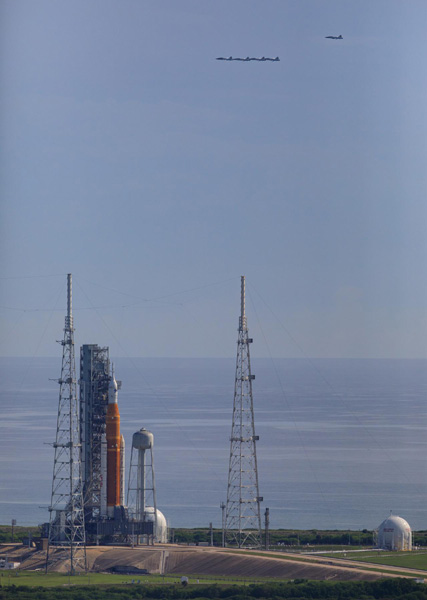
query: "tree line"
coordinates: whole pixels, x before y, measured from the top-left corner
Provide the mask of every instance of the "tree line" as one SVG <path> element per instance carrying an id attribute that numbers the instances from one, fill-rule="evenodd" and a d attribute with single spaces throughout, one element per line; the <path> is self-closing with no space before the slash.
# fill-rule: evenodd
<path id="1" fill-rule="evenodd" d="M 409 579 L 397 578 L 368 582 L 335 582 L 296 580 L 286 583 L 272 583 L 254 584 L 247 586 L 231 585 L 198 585 L 183 587 L 179 585 L 157 586 L 92 586 L 51 588 L 16 586 L 4 587 L 0 589 L 0 600 L 75 600 L 209 600 L 303 600 L 314 599 L 337 600 L 349 599 L 378 600 L 427 600 L 427 591 L 426 586 Z"/>
<path id="2" fill-rule="evenodd" d="M 14 527 L 5 525 L 0 527 L 0 543 L 23 542 L 24 539 L 28 539 L 28 535 L 30 534 L 31 538 L 36 537 L 40 537 L 41 533 L 40 527 L 36 526 L 27 526 L 29 527 L 15 526 Z"/>
<path id="3" fill-rule="evenodd" d="M 373 545 L 373 532 L 365 529 L 359 531 L 349 530 L 345 531 L 339 530 L 292 530 L 277 529 L 269 531 L 270 546 L 296 546 L 313 545 L 364 546 L 368 547 Z M 210 543 L 211 537 L 209 528 L 178 528 L 170 530 L 170 541 L 177 543 Z M 30 527 L 15 526 L 12 533 L 12 526 L 0 526 L 0 543 L 22 542 L 28 538 L 29 533 L 32 538 L 41 536 L 41 527 L 30 526 Z M 413 544 L 419 546 L 427 546 L 427 530 L 413 532 Z M 222 546 L 222 530 L 213 528 L 213 541 L 215 546 Z"/>
<path id="4" fill-rule="evenodd" d="M 330 545 L 347 546 L 372 546 L 374 542 L 374 532 L 366 529 L 359 531 L 349 530 L 345 531 L 339 530 L 280 530 L 269 530 L 269 543 L 270 547 L 279 546 Z M 210 530 L 205 528 L 187 529 L 180 528 L 171 530 L 171 541 L 178 543 L 210 543 L 211 538 Z M 417 532 L 413 532 L 413 544 L 419 546 L 427 546 L 427 531 L 421 531 Z M 219 529 L 213 529 L 213 541 L 215 546 L 220 546 L 222 543 L 222 531 Z"/>

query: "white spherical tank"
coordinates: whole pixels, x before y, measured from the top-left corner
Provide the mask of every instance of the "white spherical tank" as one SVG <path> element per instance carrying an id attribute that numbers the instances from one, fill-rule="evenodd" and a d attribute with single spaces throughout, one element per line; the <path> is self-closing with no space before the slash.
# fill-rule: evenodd
<path id="1" fill-rule="evenodd" d="M 153 434 L 144 428 L 141 428 L 139 431 L 133 434 L 132 443 L 133 448 L 140 450 L 147 450 L 153 447 L 154 439 Z"/>
<path id="2" fill-rule="evenodd" d="M 390 550 L 397 551 L 412 550 L 412 534 L 410 526 L 406 520 L 396 515 L 391 515 L 382 522 L 378 529 L 378 547 Z"/>
<path id="3" fill-rule="evenodd" d="M 166 519 L 162 512 L 157 509 L 156 513 L 157 519 L 157 523 L 156 530 L 154 534 L 155 541 L 159 543 L 167 543 L 167 524 Z M 154 511 L 153 507 L 146 506 L 145 518 L 147 520 L 145 521 L 154 522 Z"/>

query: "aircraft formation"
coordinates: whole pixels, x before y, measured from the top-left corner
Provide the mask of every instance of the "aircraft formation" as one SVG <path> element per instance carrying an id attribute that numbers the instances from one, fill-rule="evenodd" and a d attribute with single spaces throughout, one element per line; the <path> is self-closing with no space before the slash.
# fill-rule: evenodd
<path id="1" fill-rule="evenodd" d="M 263 57 L 259 58 L 251 57 L 253 58 L 248 57 L 244 58 L 234 58 L 231 56 L 229 57 L 219 57 L 215 59 L 217 60 L 234 61 L 241 61 L 245 62 L 254 61 L 259 61 L 263 62 L 266 61 L 277 62 L 281 60 L 278 56 L 275 58 Z"/>
<path id="2" fill-rule="evenodd" d="M 274 62 L 278 62 L 281 60 L 278 56 L 274 58 L 266 57 L 256 58 L 258 57 L 248 57 L 244 58 L 236 57 L 229 56 L 231 57 L 217 57 L 216 60 L 231 61 L 240 61 L 244 62 L 255 61 L 263 62 L 268 61 Z M 325 36 L 325 39 L 342 40 L 343 36 L 342 35 L 336 36 Z"/>
<path id="3" fill-rule="evenodd" d="M 231 57 L 217 57 L 216 60 L 231 61 L 240 61 L 244 62 L 255 61 L 263 62 L 268 61 L 275 62 L 279 62 L 280 58 L 278 56 L 274 58 L 266 57 L 257 58 L 257 57 L 249 57 L 243 58 L 239 57 L 235 57 L 229 56 Z M 325 36 L 325 39 L 342 40 L 343 36 L 342 35 L 336 36 Z"/>

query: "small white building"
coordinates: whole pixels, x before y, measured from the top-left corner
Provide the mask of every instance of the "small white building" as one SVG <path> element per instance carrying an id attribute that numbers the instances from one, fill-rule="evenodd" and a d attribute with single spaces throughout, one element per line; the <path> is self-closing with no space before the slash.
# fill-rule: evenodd
<path id="1" fill-rule="evenodd" d="M 6 559 L 0 559 L 0 569 L 3 570 L 9 570 L 18 568 L 20 566 L 20 562 L 17 562 L 9 561 Z"/>
<path id="2" fill-rule="evenodd" d="M 408 551 L 412 550 L 412 532 L 408 522 L 404 519 L 396 515 L 391 515 L 382 522 L 378 529 L 377 543 L 379 548 L 396 551 Z"/>

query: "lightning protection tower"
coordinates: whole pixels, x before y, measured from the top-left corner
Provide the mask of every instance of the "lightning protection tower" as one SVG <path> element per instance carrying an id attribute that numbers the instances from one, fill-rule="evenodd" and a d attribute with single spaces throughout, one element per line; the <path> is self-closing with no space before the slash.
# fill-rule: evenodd
<path id="1" fill-rule="evenodd" d="M 260 503 L 263 499 L 259 494 L 256 448 L 256 442 L 260 437 L 255 435 L 252 387 L 252 381 L 256 378 L 251 373 L 249 345 L 253 340 L 248 337 L 248 330 L 245 312 L 245 277 L 241 276 L 241 314 L 239 320 L 236 369 L 230 450 L 225 526 L 225 538 L 226 544 L 236 544 L 239 548 L 245 545 L 261 546 L 261 526 Z"/>
<path id="2" fill-rule="evenodd" d="M 56 439 L 53 445 L 55 450 L 54 459 L 51 501 L 49 508 L 50 516 L 48 542 L 46 561 L 46 572 L 58 562 L 65 560 L 69 561 L 69 573 L 74 574 L 86 571 L 86 554 L 81 462 L 81 451 L 78 401 L 76 391 L 76 379 L 74 345 L 74 333 L 72 311 L 72 276 L 67 274 L 67 314 L 65 318 L 64 337 L 61 342 L 63 350 L 61 376 L 58 381 L 60 386 L 58 409 Z"/>

